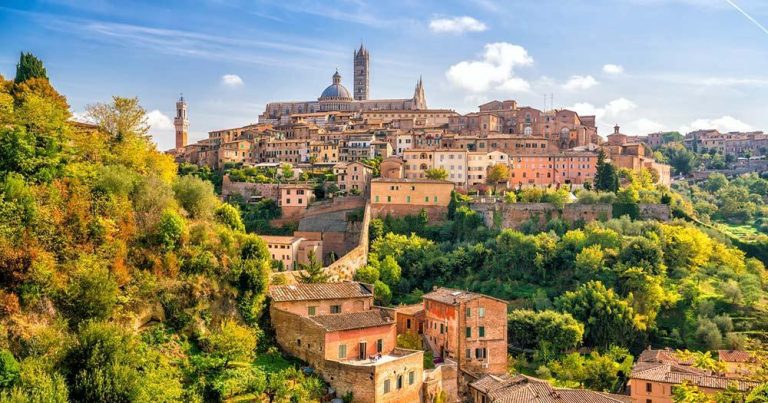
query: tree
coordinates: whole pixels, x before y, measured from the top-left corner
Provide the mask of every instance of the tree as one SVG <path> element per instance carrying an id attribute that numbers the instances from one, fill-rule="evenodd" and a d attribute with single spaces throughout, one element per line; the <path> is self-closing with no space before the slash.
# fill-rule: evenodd
<path id="1" fill-rule="evenodd" d="M 439 168 L 431 168 L 426 170 L 425 172 L 425 176 L 427 179 L 436 180 L 446 180 L 448 176 L 448 172 L 443 168 L 441 167 L 437 167 Z"/>
<path id="2" fill-rule="evenodd" d="M 381 261 L 379 268 L 380 277 L 382 281 L 388 285 L 394 286 L 398 284 L 400 280 L 401 276 L 401 269 L 394 257 L 390 255 L 385 257 L 383 261 Z"/>
<path id="3" fill-rule="evenodd" d="M 504 164 L 499 163 L 494 165 L 489 168 L 487 176 L 487 183 L 490 185 L 494 185 L 494 190 L 499 183 L 507 183 L 510 176 L 510 172 L 508 166 Z"/>
<path id="4" fill-rule="evenodd" d="M 20 365 L 11 352 L 6 350 L 0 350 L 0 389 L 6 389 L 13 385 L 18 380 L 20 372 Z"/>
<path id="5" fill-rule="evenodd" d="M 531 310 L 516 310 L 508 315 L 508 338 L 511 345 L 525 349 L 536 349 L 546 344 L 557 353 L 578 347 L 581 343 L 584 332 L 584 325 L 578 322 L 569 314 L 547 310 L 540 312 L 535 312 Z"/>
<path id="6" fill-rule="evenodd" d="M 14 82 L 18 84 L 34 78 L 40 78 L 48 80 L 47 73 L 42 61 L 31 53 L 27 53 L 21 52 L 19 62 L 16 67 L 16 73 Z"/>
<path id="7" fill-rule="evenodd" d="M 303 271 L 299 275 L 299 281 L 303 283 L 327 283 L 330 279 L 330 275 L 325 270 L 321 262 L 317 258 L 313 250 L 311 250 L 308 255 L 308 264 L 299 264 L 299 269 Z"/>
<path id="8" fill-rule="evenodd" d="M 392 296 L 391 290 L 388 285 L 383 282 L 379 280 L 374 283 L 374 298 L 377 304 L 382 306 L 386 306 L 390 303 Z"/>
<path id="9" fill-rule="evenodd" d="M 625 346 L 631 344 L 638 331 L 634 310 L 627 301 L 621 299 L 612 289 L 608 289 L 599 281 L 591 281 L 582 285 L 575 291 L 568 291 L 556 300 L 555 305 L 562 311 L 570 313 L 577 320 L 585 324 L 584 341 L 588 346 L 607 347 L 614 344 Z"/>
<path id="10" fill-rule="evenodd" d="M 686 175 L 692 171 L 696 162 L 696 155 L 692 152 L 688 150 L 680 143 L 672 143 L 662 147 L 661 151 L 665 156 L 668 162 L 677 174 Z"/>
<path id="11" fill-rule="evenodd" d="M 19 379 L 13 387 L 7 394 L 3 393 L 0 397 L 0 401 L 5 402 L 35 402 L 68 403 L 68 390 L 64 377 L 59 373 L 49 369 L 50 364 L 39 358 L 27 358 L 21 363 Z"/>
<path id="12" fill-rule="evenodd" d="M 113 96 L 113 101 L 111 104 L 99 103 L 87 106 L 86 111 L 87 116 L 92 120 L 105 132 L 110 134 L 115 141 L 121 142 L 129 138 L 140 137 L 147 137 L 150 127 L 147 120 L 146 110 L 139 104 L 138 98 L 128 98 Z"/>
<path id="13" fill-rule="evenodd" d="M 186 230 L 186 223 L 182 217 L 172 209 L 166 209 L 162 214 L 157 229 L 157 238 L 158 242 L 165 250 L 170 251 L 176 250 L 181 246 Z"/>
<path id="14" fill-rule="evenodd" d="M 213 184 L 194 176 L 184 176 L 179 178 L 173 185 L 173 189 L 176 198 L 183 208 L 194 218 L 208 218 L 213 212 L 215 207 L 220 203 L 214 193 Z"/>
<path id="15" fill-rule="evenodd" d="M 221 323 L 218 329 L 205 338 L 204 343 L 205 351 L 224 360 L 224 366 L 233 361 L 250 361 L 254 356 L 258 340 L 256 332 L 248 327 L 237 324 L 234 320 L 228 319 Z"/>
<path id="16" fill-rule="evenodd" d="M 102 320 L 109 318 L 118 300 L 118 284 L 104 263 L 92 257 L 83 257 L 77 263 L 77 268 L 66 290 L 63 303 L 73 324 L 93 319 Z"/>
<path id="17" fill-rule="evenodd" d="M 710 398 L 695 385 L 686 380 L 679 385 L 673 387 L 673 401 L 676 403 L 709 403 L 713 400 Z"/>
<path id="18" fill-rule="evenodd" d="M 232 205 L 227 203 L 223 203 L 216 209 L 214 215 L 217 221 L 225 225 L 231 229 L 235 231 L 241 232 L 245 231 L 245 227 L 241 218 L 240 212 L 236 207 Z"/>
<path id="19" fill-rule="evenodd" d="M 618 175 L 616 168 L 612 164 L 605 161 L 606 156 L 603 150 L 601 149 L 598 155 L 598 159 L 596 167 L 596 171 L 594 187 L 598 191 L 603 191 L 614 192 L 618 191 L 619 186 Z"/>

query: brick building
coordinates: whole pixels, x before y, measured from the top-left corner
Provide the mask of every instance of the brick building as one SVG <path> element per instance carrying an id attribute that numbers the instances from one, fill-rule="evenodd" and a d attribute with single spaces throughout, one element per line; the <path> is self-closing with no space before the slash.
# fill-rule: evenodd
<path id="1" fill-rule="evenodd" d="M 337 185 L 341 191 L 347 192 L 356 191 L 363 193 L 367 192 L 373 173 L 373 168 L 360 162 L 350 162 L 348 163 L 339 163 L 334 166 L 333 171 L 337 178 Z"/>
<path id="2" fill-rule="evenodd" d="M 302 264 L 309 264 L 310 253 L 314 254 L 318 260 L 322 263 L 323 253 L 322 240 L 309 240 L 301 237 L 291 236 L 274 236 L 260 235 L 267 245 L 272 260 L 280 262 L 285 270 L 296 270 Z"/>
<path id="3" fill-rule="evenodd" d="M 423 352 L 396 348 L 396 327 L 393 310 L 373 307 L 373 286 L 355 282 L 318 284 L 298 284 L 270 287 L 270 313 L 278 344 L 290 354 L 307 362 L 329 383 L 335 388 L 339 397 L 351 392 L 355 402 L 406 402 L 419 401 L 423 380 Z"/>
<path id="4" fill-rule="evenodd" d="M 485 295 L 464 291 L 445 288 L 439 288 L 423 296 L 425 314 L 424 335 L 435 356 L 448 358 L 456 362 L 460 371 L 472 378 L 476 379 L 483 374 L 501 374 L 506 372 L 507 360 L 507 302 Z"/>

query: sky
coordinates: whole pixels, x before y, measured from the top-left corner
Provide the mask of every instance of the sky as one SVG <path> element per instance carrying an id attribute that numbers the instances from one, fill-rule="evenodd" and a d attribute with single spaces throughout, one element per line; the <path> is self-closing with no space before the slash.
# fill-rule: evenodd
<path id="1" fill-rule="evenodd" d="M 449 108 L 464 114 L 491 100 L 515 99 L 520 104 L 543 109 L 566 108 L 597 116 L 600 135 L 606 136 L 617 123 L 623 133 L 640 135 L 656 131 L 713 128 L 723 131 L 768 130 L 768 0 L 401 0 L 279 1 L 233 0 L 164 1 L 154 0 L 0 0 L 0 75 L 13 77 L 20 52 L 32 52 L 43 60 L 53 85 L 67 97 L 74 113 L 79 116 L 89 104 L 109 101 L 112 95 L 138 97 L 148 114 L 152 134 L 160 149 L 172 149 L 175 102 L 182 92 L 188 103 L 191 141 L 202 139 L 212 130 L 237 127 L 256 122 L 268 101 L 316 100 L 338 67 L 343 83 L 352 90 L 352 54 L 363 42 L 370 53 L 370 98 L 411 98 L 418 78 L 423 77 L 429 108 Z"/>

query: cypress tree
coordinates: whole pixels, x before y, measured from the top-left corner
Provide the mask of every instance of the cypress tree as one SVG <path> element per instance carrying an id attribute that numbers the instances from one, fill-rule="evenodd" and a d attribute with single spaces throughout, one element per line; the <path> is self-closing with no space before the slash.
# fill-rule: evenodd
<path id="1" fill-rule="evenodd" d="M 20 56 L 19 62 L 17 65 L 16 74 L 14 82 L 17 83 L 21 83 L 32 78 L 41 78 L 48 79 L 47 73 L 42 61 L 31 53 L 26 53 L 22 52 Z"/>
<path id="2" fill-rule="evenodd" d="M 598 155 L 598 159 L 596 167 L 595 185 L 595 189 L 599 191 L 605 191 L 616 192 L 619 187 L 618 173 L 613 165 L 605 161 L 605 152 L 601 149 Z"/>

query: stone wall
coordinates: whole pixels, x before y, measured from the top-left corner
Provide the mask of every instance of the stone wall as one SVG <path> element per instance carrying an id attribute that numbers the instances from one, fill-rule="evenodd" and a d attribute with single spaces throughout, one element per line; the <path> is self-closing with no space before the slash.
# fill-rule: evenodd
<path id="1" fill-rule="evenodd" d="M 428 370 L 424 370 L 423 401 L 428 402 L 432 402 L 439 396 L 440 392 L 444 392 L 446 397 L 445 402 L 452 402 L 458 401 L 458 367 L 455 362 L 449 360 L 445 363 L 437 365 L 434 369 Z"/>
<path id="2" fill-rule="evenodd" d="M 266 199 L 270 199 L 277 200 L 279 195 L 278 192 L 278 185 L 269 183 L 234 182 L 230 180 L 229 175 L 224 175 L 222 182 L 222 197 L 226 198 L 233 195 L 240 195 L 247 201 L 252 196 L 262 196 Z"/>
<path id="3" fill-rule="evenodd" d="M 445 220 L 447 215 L 447 207 L 443 206 L 426 206 L 403 204 L 391 204 L 380 203 L 376 204 L 372 204 L 373 217 L 378 218 L 382 218 L 388 215 L 395 217 L 400 217 L 410 215 L 414 216 L 420 214 L 421 210 L 425 210 L 429 218 L 432 222 Z"/>
<path id="4" fill-rule="evenodd" d="M 561 210 L 555 205 L 548 203 L 504 203 L 499 201 L 487 203 L 471 203 L 470 207 L 475 211 L 483 216 L 485 224 L 490 228 L 515 229 L 520 229 L 523 224 L 538 217 L 539 224 L 543 225 L 553 218 L 560 218 L 570 225 L 579 222 L 587 223 L 595 221 L 603 221 L 612 218 L 613 208 L 612 204 L 583 204 L 575 203 L 565 204 Z M 638 219 L 649 220 L 669 221 L 671 216 L 669 205 L 659 204 L 639 204 L 639 214 Z"/>

